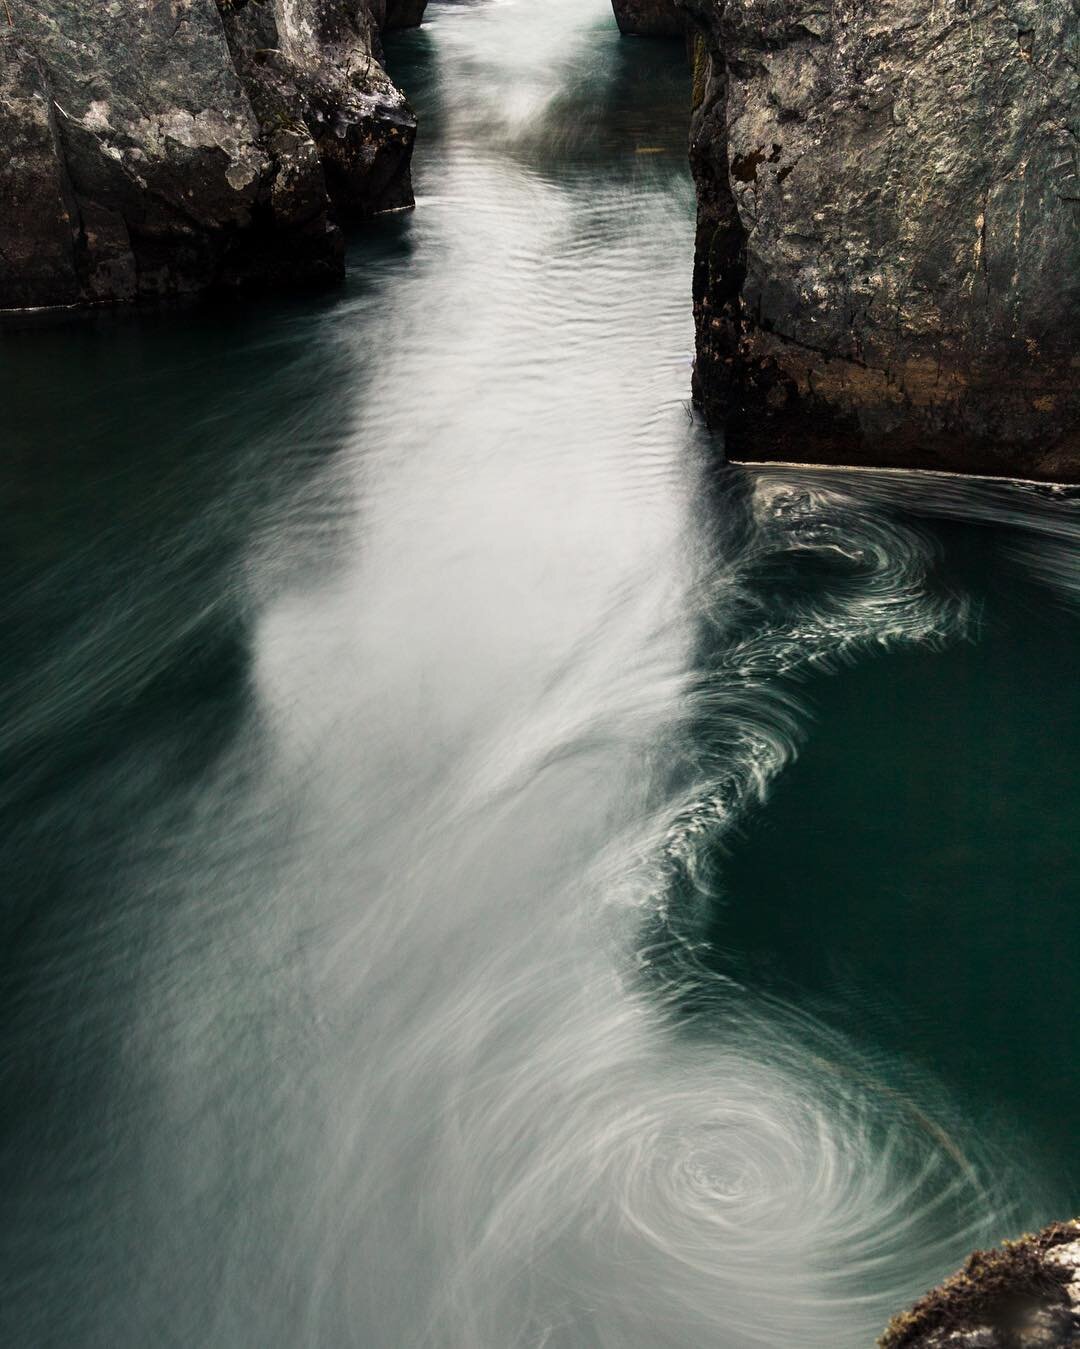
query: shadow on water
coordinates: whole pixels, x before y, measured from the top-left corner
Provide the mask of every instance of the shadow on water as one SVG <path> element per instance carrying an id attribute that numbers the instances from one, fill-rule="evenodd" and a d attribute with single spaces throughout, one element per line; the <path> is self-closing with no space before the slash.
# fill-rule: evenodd
<path id="1" fill-rule="evenodd" d="M 309 322 L 291 323 L 286 310 L 260 339 L 254 336 L 265 316 L 229 320 L 211 312 L 166 320 L 134 318 L 21 340 L 19 349 L 5 355 L 6 445 L 0 473 L 0 497 L 10 524 L 3 544 L 9 588 L 0 610 L 6 661 L 1 697 L 5 757 L 15 768 L 0 802 L 6 809 L 39 808 L 39 795 L 98 767 L 133 738 L 171 736 L 175 717 L 224 717 L 242 678 L 253 606 L 238 566 L 253 537 L 292 502 L 333 453 L 342 436 L 340 391 L 347 373 L 331 343 L 312 342 Z M 174 735 L 177 742 L 221 752 L 222 736 L 190 726 Z M 146 771 L 201 771 L 166 752 L 146 758 Z M 41 374 L 63 363 L 64 381 L 43 385 Z"/>
<path id="2" fill-rule="evenodd" d="M 52 1343 L 47 1306 L 59 1309 L 66 1343 L 87 1343 L 107 1294 L 91 1291 L 96 1267 L 77 1256 L 78 1233 L 105 1219 L 98 1246 L 122 1268 L 138 1258 L 138 1225 L 124 1192 L 139 1164 L 126 1118 L 137 985 L 146 959 L 175 921 L 168 889 L 136 879 L 149 858 L 165 859 L 202 814 L 228 814 L 259 771 L 260 740 L 251 682 L 254 627 L 275 586 L 272 557 L 253 583 L 249 560 L 264 538 L 289 539 L 289 579 L 324 570 L 335 549 L 334 527 L 321 527 L 320 498 L 330 489 L 358 376 L 333 339 L 333 301 L 95 318 L 72 327 L 18 335 L 3 342 L 4 451 L 0 463 L 5 593 L 0 602 L 0 758 L 0 872 L 4 877 L 0 1003 L 2 1034 L 0 1181 L 6 1200 L 2 1242 L 13 1317 L 6 1343 Z M 27 1311 L 35 1302 L 45 1318 L 36 1328 Z"/>

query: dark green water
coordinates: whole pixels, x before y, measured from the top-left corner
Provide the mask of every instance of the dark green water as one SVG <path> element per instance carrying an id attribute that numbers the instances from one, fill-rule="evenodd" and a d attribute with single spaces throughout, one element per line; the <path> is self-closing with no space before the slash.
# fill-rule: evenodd
<path id="1" fill-rule="evenodd" d="M 1060 1213 L 1080 1207 L 1075 1118 L 1080 1102 L 1080 937 L 1076 824 L 1080 816 L 1080 709 L 1071 672 L 1077 668 L 1075 562 L 1070 562 L 1065 603 L 1010 557 L 1006 511 L 1000 527 L 937 525 L 939 583 L 955 587 L 975 604 L 967 638 L 939 651 L 918 649 L 871 660 L 806 690 L 812 718 L 802 755 L 778 781 L 766 811 L 754 815 L 720 867 L 729 901 L 715 913 L 710 932 L 747 978 L 821 1011 L 830 1021 L 942 1076 L 969 1116 L 1025 1142 L 1025 1157 L 1048 1174 Z"/>
<path id="2" fill-rule="evenodd" d="M 422 113 L 417 209 L 355 239 L 344 292 L 151 317 L 117 317 L 0 338 L 5 581 L 0 608 L 0 719 L 2 1343 L 20 1346 L 437 1349 L 671 1349 L 867 1345 L 889 1315 L 983 1242 L 1076 1210 L 1078 889 L 1077 500 L 1037 487 L 727 467 L 688 410 L 693 194 L 684 159 L 687 76 L 680 50 L 618 40 L 606 0 L 432 1 L 426 29 L 395 41 L 391 64 Z"/>

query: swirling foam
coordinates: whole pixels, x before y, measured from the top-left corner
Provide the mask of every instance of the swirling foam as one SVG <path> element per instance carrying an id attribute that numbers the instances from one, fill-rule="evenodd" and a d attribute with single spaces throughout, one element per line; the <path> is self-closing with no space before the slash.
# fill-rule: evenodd
<path id="1" fill-rule="evenodd" d="M 876 1089 L 839 1042 L 828 1044 L 829 1058 L 808 1057 L 807 1027 L 794 1027 L 776 1014 L 730 1022 L 720 1042 L 688 1042 L 641 1005 L 609 1002 L 606 1016 L 595 1016 L 597 987 L 593 987 L 587 1041 L 572 1007 L 563 1034 L 550 1036 L 538 1057 L 503 1076 L 496 1106 L 487 1092 L 458 1101 L 440 1143 L 441 1175 L 429 1177 L 429 1200 L 458 1215 L 484 1214 L 481 1224 L 458 1224 L 457 1266 L 424 1340 L 429 1345 L 680 1346 L 865 1345 L 893 1310 L 1012 1214 L 984 1182 L 988 1159 L 965 1157 L 936 1124 L 904 1102 Z M 810 1042 L 824 1049 L 822 1032 L 810 1027 Z"/>
<path id="2" fill-rule="evenodd" d="M 591 887 L 619 920 L 611 950 L 633 953 L 614 976 L 608 966 L 577 967 L 535 989 L 492 977 L 483 1014 L 475 1000 L 454 1021 L 454 1044 L 470 1061 L 454 1075 L 472 1088 L 456 1096 L 441 1123 L 437 1169 L 424 1182 L 438 1225 L 457 1214 L 455 1257 L 423 1343 L 432 1346 L 541 1346 L 558 1349 L 688 1346 L 866 1345 L 894 1311 L 976 1246 L 1023 1220 L 1005 1162 L 954 1122 L 942 1092 L 909 1072 L 904 1093 L 887 1086 L 885 1069 L 799 1010 L 755 997 L 697 959 L 685 908 L 715 892 L 710 859 L 728 828 L 767 796 L 771 782 L 796 753 L 805 720 L 797 683 L 808 670 L 832 669 L 868 650 L 955 640 L 969 631 L 974 612 L 966 597 L 933 590 L 933 541 L 856 488 L 770 475 L 727 479 L 722 563 L 699 598 L 702 636 L 698 669 L 687 690 L 688 747 L 670 776 L 679 787 L 630 838 L 614 839 Z M 791 555 L 827 571 L 827 584 L 792 585 Z M 525 1051 L 503 1046 L 507 1024 L 539 1018 Z M 689 992 L 711 1015 L 686 1022 L 683 1012 Z M 637 871 L 626 875 L 628 849 L 645 858 Z M 565 936 L 579 950 L 590 940 Z"/>
<path id="3" fill-rule="evenodd" d="M 900 523 L 858 493 L 808 478 L 765 476 L 732 479 L 727 505 L 730 556 L 712 590 L 702 597 L 703 660 L 688 697 L 688 718 L 698 729 L 682 770 L 689 780 L 670 815 L 662 851 L 666 867 L 648 901 L 663 913 L 671 893 L 671 869 L 678 870 L 703 897 L 715 893 L 706 858 L 721 836 L 748 809 L 765 801 L 771 783 L 796 754 L 807 718 L 796 688 L 808 672 L 834 670 L 863 653 L 914 643 L 936 647 L 969 631 L 973 607 L 964 595 L 934 595 L 928 583 L 936 556 L 932 539 L 912 525 Z M 827 568 L 827 583 L 799 590 L 791 585 L 791 558 L 797 553 L 801 569 Z"/>

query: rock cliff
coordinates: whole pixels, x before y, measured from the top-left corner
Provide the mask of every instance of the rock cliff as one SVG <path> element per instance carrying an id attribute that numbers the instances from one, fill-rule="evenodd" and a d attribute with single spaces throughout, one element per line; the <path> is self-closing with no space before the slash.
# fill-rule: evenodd
<path id="1" fill-rule="evenodd" d="M 6 151 L 0 169 L 0 309 L 121 301 L 240 286 L 334 277 L 343 268 L 340 222 L 412 202 L 409 168 L 416 119 L 380 63 L 379 30 L 418 22 L 424 0 L 85 0 L 8 0 L 0 18 L 0 136 Z"/>
<path id="2" fill-rule="evenodd" d="M 612 0 L 615 16 L 621 32 L 631 35 L 644 36 L 682 36 L 686 30 L 686 17 L 677 7 L 676 0 Z"/>
<path id="3" fill-rule="evenodd" d="M 1068 1349 L 1080 1343 L 1080 1222 L 1055 1224 L 1042 1232 L 994 1250 L 974 1252 L 963 1269 L 919 1301 L 911 1310 L 896 1317 L 878 1343 L 882 1349 Z"/>
<path id="4" fill-rule="evenodd" d="M 1069 0 L 678 0 L 694 24 L 694 105 L 690 151 L 701 203 L 694 289 L 699 347 L 695 389 L 711 423 L 724 426 L 731 458 L 931 467 L 1047 478 L 1080 477 L 1080 3 Z"/>

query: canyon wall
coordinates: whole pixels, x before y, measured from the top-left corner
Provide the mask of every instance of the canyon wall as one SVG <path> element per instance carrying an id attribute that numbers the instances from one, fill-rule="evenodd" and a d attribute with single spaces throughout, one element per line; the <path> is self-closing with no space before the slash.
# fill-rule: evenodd
<path id="1" fill-rule="evenodd" d="M 621 32 L 628 35 L 643 36 L 682 36 L 686 30 L 686 17 L 679 9 L 675 0 L 612 0 L 615 17 Z"/>
<path id="2" fill-rule="evenodd" d="M 95 0 L 10 0 L 0 19 L 0 137 L 6 149 L 0 172 L 0 309 L 125 301 L 241 286 L 333 278 L 343 272 L 341 222 L 412 203 L 409 167 L 416 119 L 380 63 L 379 31 L 420 21 L 424 0 Z"/>
<path id="3" fill-rule="evenodd" d="M 1080 3 L 1070 0 L 678 0 L 693 24 L 694 96 L 691 153 L 700 205 L 695 287 L 698 352 L 695 390 L 711 424 L 724 428 L 730 458 L 941 468 L 1042 478 L 1080 478 Z"/>

